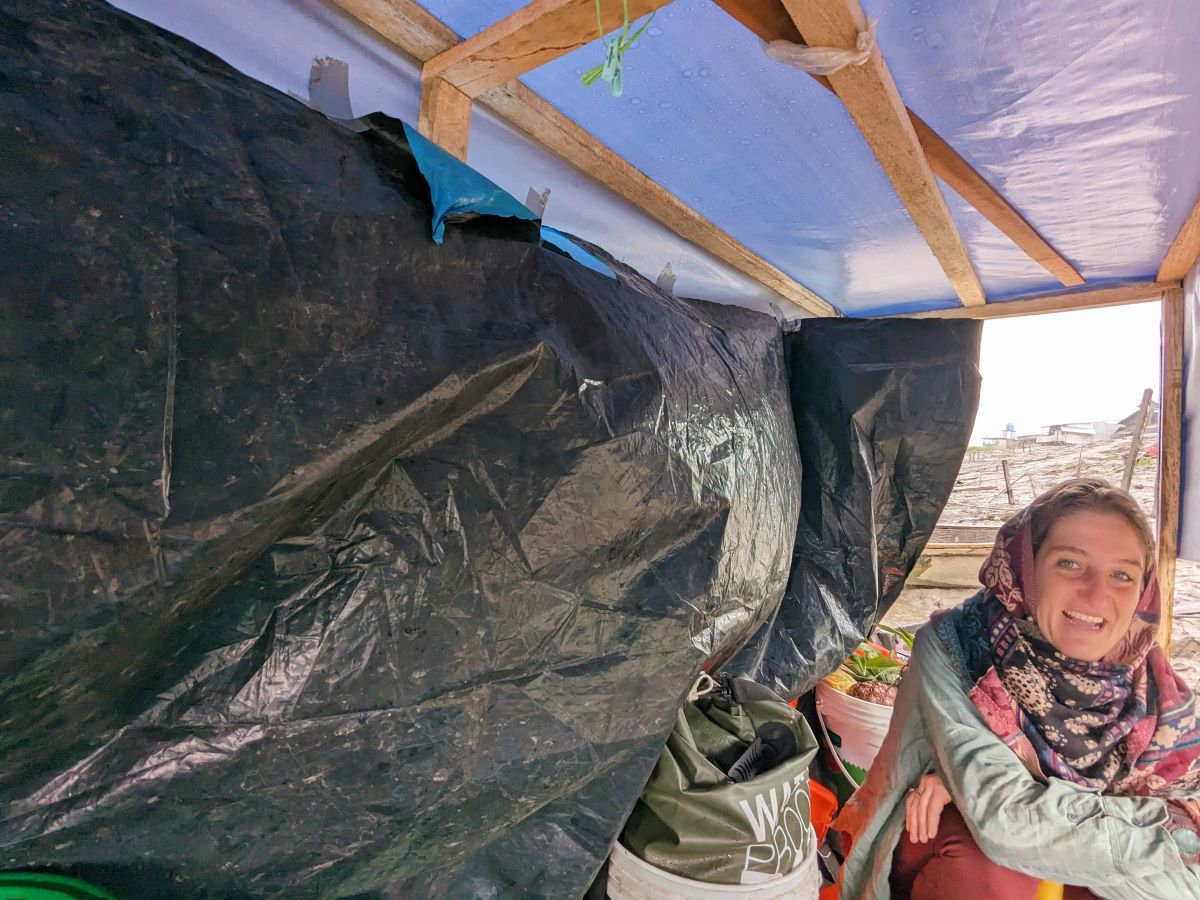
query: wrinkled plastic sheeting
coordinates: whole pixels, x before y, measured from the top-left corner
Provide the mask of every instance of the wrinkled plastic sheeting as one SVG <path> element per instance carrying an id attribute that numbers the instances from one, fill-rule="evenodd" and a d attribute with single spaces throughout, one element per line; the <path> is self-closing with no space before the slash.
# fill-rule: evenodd
<path id="1" fill-rule="evenodd" d="M 728 667 L 729 671 L 744 671 L 789 697 L 803 693 L 836 667 L 892 605 L 925 546 L 953 488 L 973 426 L 979 395 L 978 351 L 981 327 L 979 322 L 922 320 L 863 321 L 812 319 L 785 338 L 793 408 L 802 462 L 802 504 L 791 577 L 778 612 Z"/>
<path id="2" fill-rule="evenodd" d="M 0 193 L 5 197 L 0 242 L 0 420 L 4 432 L 0 556 L 0 866 L 66 869 L 130 897 L 564 897 L 583 893 L 647 778 L 696 672 L 732 653 L 769 617 L 786 584 L 799 504 L 798 460 L 777 322 L 756 312 L 677 301 L 608 257 L 614 280 L 539 244 L 537 223 L 481 218 L 447 230 L 443 247 L 429 240 L 430 195 L 397 122 L 376 118 L 357 136 L 184 43 L 97 2 L 8 2 L 0 35 Z"/>

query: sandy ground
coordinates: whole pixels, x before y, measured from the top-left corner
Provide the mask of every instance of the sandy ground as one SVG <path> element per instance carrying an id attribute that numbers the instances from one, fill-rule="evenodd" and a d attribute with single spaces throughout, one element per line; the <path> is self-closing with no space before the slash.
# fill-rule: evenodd
<path id="1" fill-rule="evenodd" d="M 1079 446 L 1041 446 L 1024 451 L 989 449 L 967 452 L 954 490 L 939 525 L 969 525 L 997 527 L 1040 492 L 1076 474 L 1100 477 L 1118 485 L 1121 481 L 1130 440 L 1126 437 Z M 1200 564 L 1180 560 L 1177 566 L 1171 651 L 1174 667 L 1189 684 L 1200 689 Z M 925 620 L 936 607 L 954 602 L 942 592 L 908 590 L 884 619 L 890 624 L 913 624 Z M 1157 471 L 1156 458 L 1143 454 L 1155 446 L 1155 437 L 1149 434 L 1142 444 L 1143 453 L 1135 467 L 1130 491 L 1153 520 Z M 1008 459 L 1015 503 L 1008 503 L 1001 461 Z"/>

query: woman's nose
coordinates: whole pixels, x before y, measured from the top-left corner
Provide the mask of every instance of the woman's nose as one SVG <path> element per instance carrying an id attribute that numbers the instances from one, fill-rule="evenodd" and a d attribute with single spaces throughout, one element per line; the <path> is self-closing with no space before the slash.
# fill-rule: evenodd
<path id="1" fill-rule="evenodd" d="M 1079 593 L 1082 598 L 1091 601 L 1095 601 L 1099 600 L 1103 593 L 1103 580 L 1100 573 L 1093 571 L 1089 571 L 1084 574 L 1079 583 Z"/>

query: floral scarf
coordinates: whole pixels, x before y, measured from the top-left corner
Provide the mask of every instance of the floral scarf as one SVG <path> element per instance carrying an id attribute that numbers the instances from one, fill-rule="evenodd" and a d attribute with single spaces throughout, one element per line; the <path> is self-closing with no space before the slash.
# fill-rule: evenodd
<path id="1" fill-rule="evenodd" d="M 1038 778 L 1056 777 L 1111 794 L 1163 796 L 1190 794 L 1200 787 L 1200 723 L 1193 694 L 1172 669 L 1156 638 L 1159 620 L 1159 590 L 1155 573 L 1149 574 L 1127 635 L 1099 662 L 1082 662 L 1059 653 L 1040 632 L 1034 617 L 1037 602 L 1031 520 L 1035 502 L 1004 525 L 979 575 L 984 589 L 960 608 L 956 626 L 974 685 L 968 695 L 994 731 Z M 1172 830 L 1183 828 L 1189 833 L 1175 836 L 1186 857 L 1200 853 L 1200 804 L 1187 796 L 1169 801 Z"/>

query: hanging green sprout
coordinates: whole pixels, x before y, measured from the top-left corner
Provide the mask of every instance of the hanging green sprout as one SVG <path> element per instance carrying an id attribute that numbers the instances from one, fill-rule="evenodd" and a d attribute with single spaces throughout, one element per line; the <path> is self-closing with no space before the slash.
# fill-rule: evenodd
<path id="1" fill-rule="evenodd" d="M 623 57 L 633 43 L 637 41 L 652 21 L 656 13 L 652 13 L 635 33 L 630 34 L 632 24 L 629 17 L 628 0 L 623 0 L 624 12 L 624 23 L 621 33 L 611 41 L 606 38 L 601 15 L 600 0 L 596 0 L 597 21 L 600 39 L 605 48 L 604 62 L 583 74 L 580 79 L 585 87 L 591 87 L 596 81 L 601 79 L 609 83 L 612 97 L 620 97 L 623 93 Z"/>

